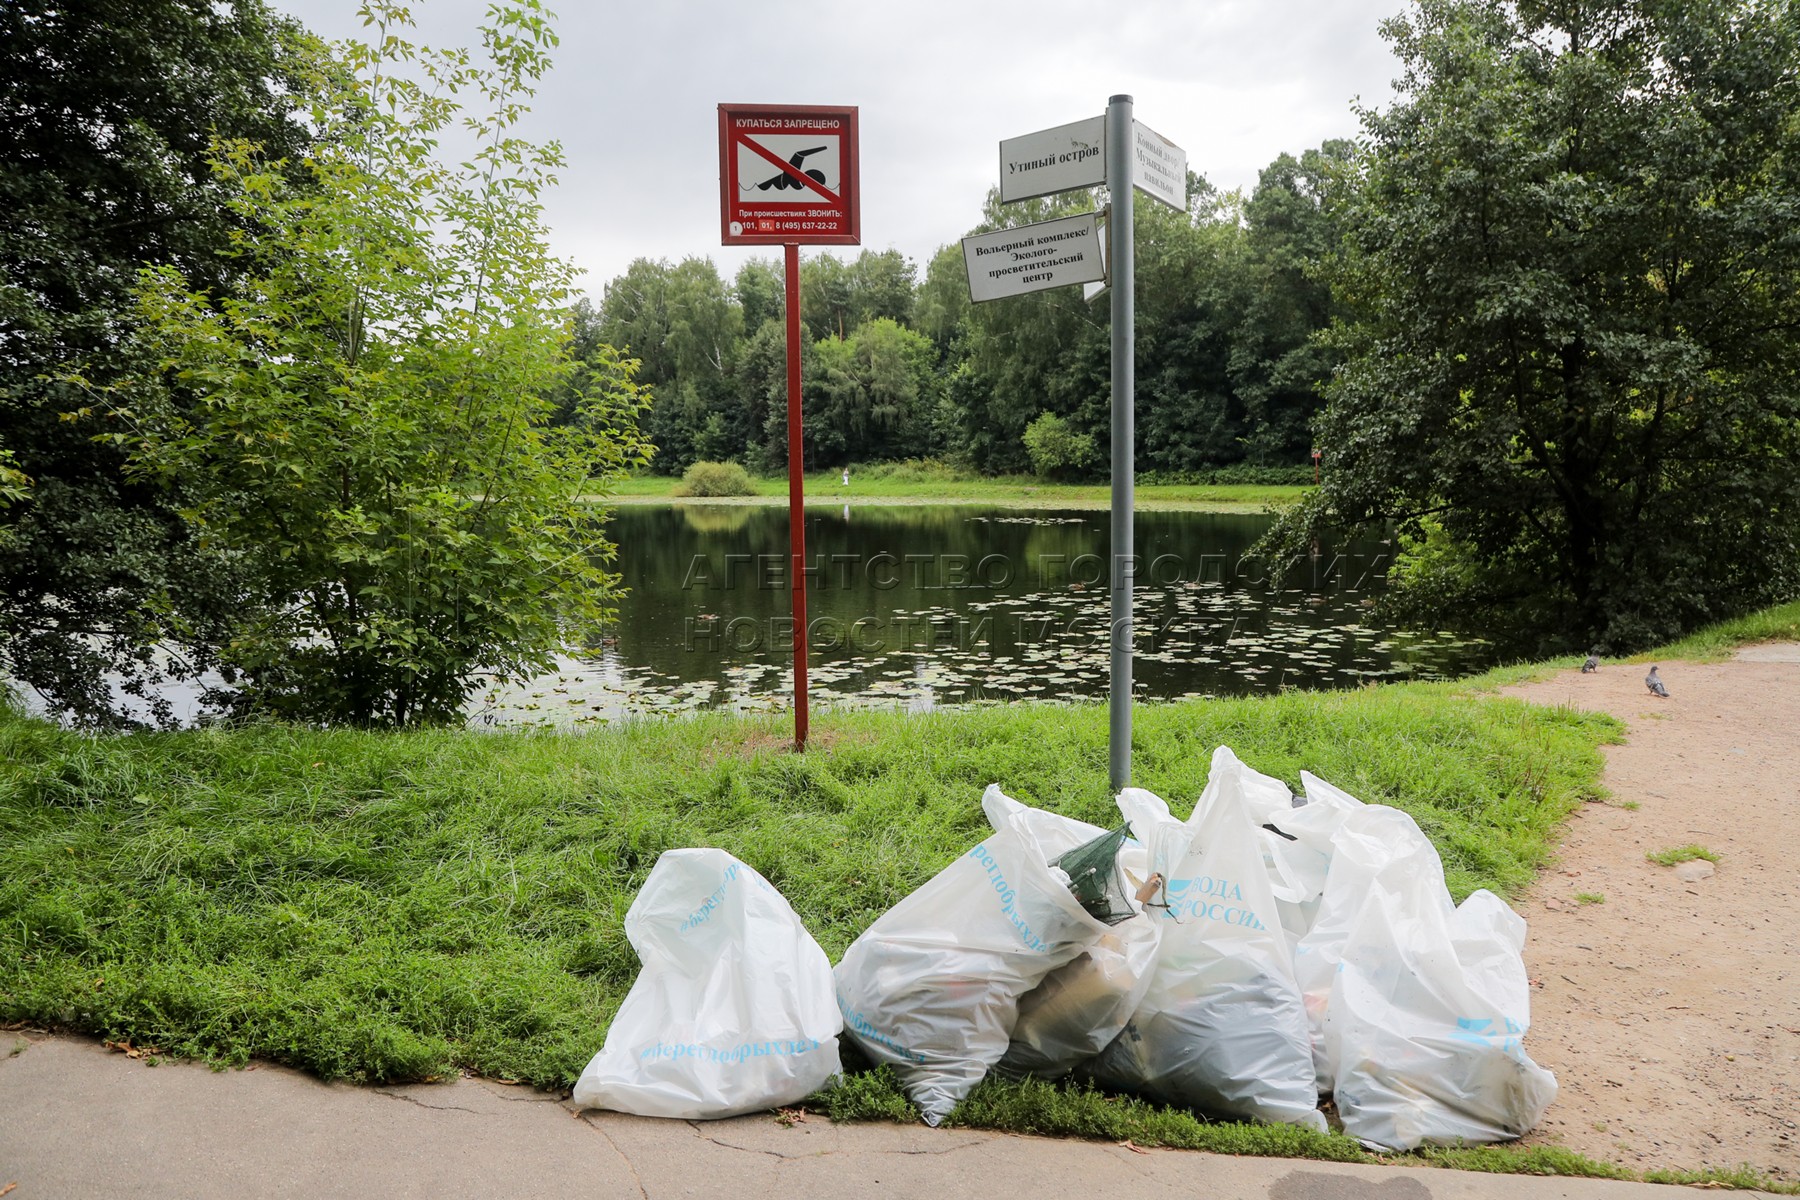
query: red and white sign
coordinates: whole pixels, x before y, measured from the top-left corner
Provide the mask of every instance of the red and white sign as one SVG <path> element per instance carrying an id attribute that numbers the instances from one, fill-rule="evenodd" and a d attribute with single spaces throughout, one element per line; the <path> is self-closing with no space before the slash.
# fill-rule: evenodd
<path id="1" fill-rule="evenodd" d="M 727 245 L 813 244 L 860 245 L 857 120 L 856 107 L 719 105 L 722 242 Z"/>

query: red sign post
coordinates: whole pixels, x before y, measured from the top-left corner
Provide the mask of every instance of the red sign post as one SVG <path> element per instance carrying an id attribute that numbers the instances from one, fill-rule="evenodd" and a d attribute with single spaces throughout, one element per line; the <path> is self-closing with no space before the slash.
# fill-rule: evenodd
<path id="1" fill-rule="evenodd" d="M 808 652 L 805 566 L 799 245 L 860 245 L 857 108 L 845 107 L 720 104 L 719 129 L 722 244 L 728 245 L 783 245 L 785 252 L 791 584 L 793 597 L 795 746 L 804 750 L 808 728 L 807 667 Z"/>

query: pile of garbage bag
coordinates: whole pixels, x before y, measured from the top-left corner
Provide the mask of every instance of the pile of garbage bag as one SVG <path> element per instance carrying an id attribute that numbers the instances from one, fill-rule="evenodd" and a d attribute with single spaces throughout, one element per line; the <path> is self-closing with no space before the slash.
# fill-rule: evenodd
<path id="1" fill-rule="evenodd" d="M 798 1101 L 838 1073 L 840 1033 L 873 1061 L 890 1064 L 927 1124 L 936 1125 L 988 1074 L 1079 1079 L 1217 1117 L 1328 1128 L 1319 1101 L 1329 1095 L 1345 1133 L 1380 1150 L 1513 1139 L 1533 1128 L 1556 1093 L 1555 1079 L 1522 1050 L 1530 1016 L 1522 918 L 1485 889 L 1453 905 L 1436 851 L 1407 813 L 1365 803 L 1303 771 L 1303 797 L 1218 747 L 1204 792 L 1185 821 L 1151 792 L 1127 788 L 1117 799 L 1123 824 L 1109 830 L 1025 805 L 989 786 L 981 805 L 994 832 L 869 926 L 833 969 L 786 902 L 757 872 L 718 849 L 664 853 L 629 913 L 625 928 L 645 967 L 574 1093 L 578 1104 L 657 1116 L 721 1117 Z"/>

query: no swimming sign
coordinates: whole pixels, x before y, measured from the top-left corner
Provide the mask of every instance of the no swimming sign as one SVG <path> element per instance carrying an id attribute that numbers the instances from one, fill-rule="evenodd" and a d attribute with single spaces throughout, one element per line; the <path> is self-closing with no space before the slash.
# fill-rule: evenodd
<path id="1" fill-rule="evenodd" d="M 860 245 L 857 125 L 856 107 L 719 105 L 722 242 L 727 245 L 809 244 L 821 245 Z"/>

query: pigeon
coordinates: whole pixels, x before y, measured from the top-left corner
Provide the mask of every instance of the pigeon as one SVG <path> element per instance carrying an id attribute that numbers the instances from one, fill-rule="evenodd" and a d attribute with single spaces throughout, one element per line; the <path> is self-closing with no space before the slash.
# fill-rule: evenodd
<path id="1" fill-rule="evenodd" d="M 1596 655 L 1590 654 L 1586 659 L 1581 668 L 1581 673 L 1594 673 L 1598 671 L 1600 664 L 1600 658 Z"/>
<path id="2" fill-rule="evenodd" d="M 1668 698 L 1670 694 L 1658 674 L 1658 667 L 1653 665 L 1645 679 L 1645 684 L 1651 693 L 1662 698 Z"/>

